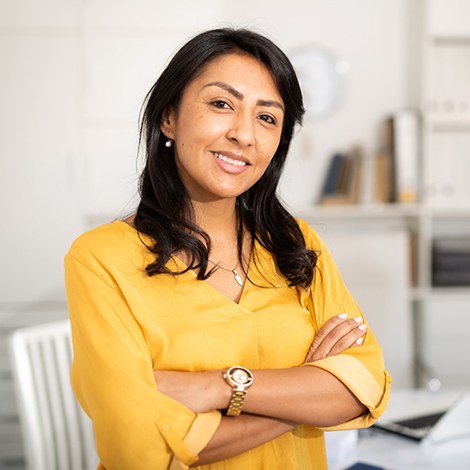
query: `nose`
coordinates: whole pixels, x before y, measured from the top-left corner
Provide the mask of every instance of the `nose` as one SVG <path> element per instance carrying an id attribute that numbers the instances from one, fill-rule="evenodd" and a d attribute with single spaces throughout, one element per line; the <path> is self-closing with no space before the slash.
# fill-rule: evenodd
<path id="1" fill-rule="evenodd" d="M 250 146 L 254 144 L 255 138 L 255 130 L 253 117 L 245 113 L 235 115 L 228 130 L 227 135 L 228 139 L 235 143 L 239 144 L 241 146 Z"/>

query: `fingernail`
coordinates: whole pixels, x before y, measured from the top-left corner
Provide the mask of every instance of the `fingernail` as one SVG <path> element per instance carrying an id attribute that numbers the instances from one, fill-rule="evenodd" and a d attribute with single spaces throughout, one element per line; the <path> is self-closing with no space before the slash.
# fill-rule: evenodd
<path id="1" fill-rule="evenodd" d="M 367 325 L 366 324 L 362 324 L 357 328 L 363 331 L 367 329 Z"/>
<path id="2" fill-rule="evenodd" d="M 338 318 L 344 319 L 347 318 L 348 314 L 346 313 L 342 313 L 338 315 Z"/>
<path id="3" fill-rule="evenodd" d="M 362 323 L 363 320 L 362 317 L 358 316 L 359 317 L 355 317 L 354 320 L 356 323 Z"/>
<path id="4" fill-rule="evenodd" d="M 362 337 L 361 337 L 357 339 L 355 343 L 358 345 L 361 345 L 363 342 L 364 341 Z"/>

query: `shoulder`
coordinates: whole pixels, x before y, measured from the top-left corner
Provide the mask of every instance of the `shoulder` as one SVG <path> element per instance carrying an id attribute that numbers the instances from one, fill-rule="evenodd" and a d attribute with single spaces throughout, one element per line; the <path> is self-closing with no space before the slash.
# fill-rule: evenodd
<path id="1" fill-rule="evenodd" d="M 71 246 L 69 253 L 75 254 L 86 251 L 100 251 L 104 249 L 110 249 L 117 244 L 121 244 L 126 238 L 126 229 L 125 224 L 121 221 L 115 221 L 94 228 L 83 233 L 74 240 Z"/>
<path id="2" fill-rule="evenodd" d="M 100 264 L 101 261 L 111 258 L 115 260 L 126 256 L 131 255 L 137 251 L 141 252 L 147 248 L 144 243 L 145 237 L 123 221 L 117 220 L 116 221 L 99 226 L 88 231 L 80 235 L 72 244 L 66 256 L 66 260 L 72 258 L 84 264 Z"/>
<path id="3" fill-rule="evenodd" d="M 305 220 L 296 218 L 296 221 L 304 237 L 307 247 L 315 251 L 320 251 L 324 249 L 325 245 L 321 238 L 314 228 Z"/>

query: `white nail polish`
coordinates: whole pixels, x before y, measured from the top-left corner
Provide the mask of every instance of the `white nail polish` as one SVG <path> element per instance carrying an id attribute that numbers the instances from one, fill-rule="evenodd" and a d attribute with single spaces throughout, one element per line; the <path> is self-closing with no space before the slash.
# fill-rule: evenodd
<path id="1" fill-rule="evenodd" d="M 338 318 L 344 319 L 347 318 L 348 314 L 346 313 L 342 313 L 338 315 Z"/>
<path id="2" fill-rule="evenodd" d="M 356 317 L 355 316 L 354 321 L 359 324 L 362 323 L 363 320 L 362 317 L 358 316 L 359 317 Z"/>
<path id="3" fill-rule="evenodd" d="M 358 328 L 363 331 L 367 329 L 367 325 L 365 324 L 361 324 Z"/>
<path id="4" fill-rule="evenodd" d="M 363 338 L 361 337 L 357 339 L 355 343 L 358 345 L 361 345 L 363 342 Z"/>

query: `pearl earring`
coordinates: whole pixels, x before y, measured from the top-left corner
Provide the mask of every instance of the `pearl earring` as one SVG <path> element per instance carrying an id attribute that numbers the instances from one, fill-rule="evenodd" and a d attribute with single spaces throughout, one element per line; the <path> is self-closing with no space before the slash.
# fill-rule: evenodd
<path id="1" fill-rule="evenodd" d="M 170 139 L 168 139 L 165 144 L 166 147 L 169 148 L 172 146 L 172 140 Z"/>

